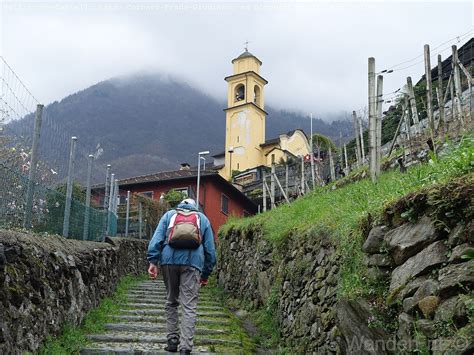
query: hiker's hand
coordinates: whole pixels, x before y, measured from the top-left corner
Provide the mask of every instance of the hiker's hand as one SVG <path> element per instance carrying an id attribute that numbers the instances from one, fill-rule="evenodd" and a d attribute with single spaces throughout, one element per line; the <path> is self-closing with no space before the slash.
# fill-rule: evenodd
<path id="1" fill-rule="evenodd" d="M 155 280 L 157 278 L 158 272 L 158 267 L 155 265 L 150 263 L 149 270 L 148 268 L 148 273 L 151 279 Z"/>
<path id="2" fill-rule="evenodd" d="M 201 287 L 203 287 L 207 285 L 208 284 L 208 280 L 206 279 L 202 279 L 201 277 L 200 283 Z"/>

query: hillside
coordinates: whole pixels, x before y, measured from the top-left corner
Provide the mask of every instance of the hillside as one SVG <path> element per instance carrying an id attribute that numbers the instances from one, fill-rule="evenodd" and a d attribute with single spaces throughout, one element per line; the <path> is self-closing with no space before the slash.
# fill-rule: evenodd
<path id="1" fill-rule="evenodd" d="M 224 146 L 225 116 L 223 110 L 225 104 L 179 80 L 162 75 L 142 75 L 116 78 L 101 82 L 49 105 L 45 109 L 49 118 L 45 122 L 42 134 L 42 157 L 48 157 L 54 168 L 64 163 L 67 158 L 68 142 L 55 137 L 54 126 L 47 122 L 56 122 L 64 137 L 77 136 L 82 148 L 89 152 L 94 152 L 99 144 L 103 149 L 103 154 L 96 163 L 101 165 L 112 164 L 114 171 L 119 178 L 149 173 L 161 170 L 178 168 L 180 162 L 194 163 L 196 152 L 209 149 L 213 153 L 221 152 Z M 301 115 L 292 112 L 277 110 L 267 105 L 267 139 L 296 128 L 309 128 L 309 120 Z M 340 131 L 345 135 L 349 135 L 352 127 L 350 121 L 336 121 L 329 123 L 319 120 L 314 120 L 314 126 L 317 132 L 337 138 Z M 32 126 L 32 116 L 25 120 L 10 124 L 9 129 L 18 135 L 24 125 Z M 84 169 L 85 164 L 78 164 L 78 170 Z M 62 155 L 56 158 L 59 145 Z"/>

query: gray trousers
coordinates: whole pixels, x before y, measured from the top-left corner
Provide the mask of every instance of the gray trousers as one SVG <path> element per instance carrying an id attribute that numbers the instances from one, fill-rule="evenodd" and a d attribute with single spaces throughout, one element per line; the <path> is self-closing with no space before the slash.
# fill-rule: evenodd
<path id="1" fill-rule="evenodd" d="M 180 341 L 180 350 L 192 350 L 197 312 L 198 295 L 200 287 L 200 271 L 193 267 L 184 265 L 162 265 L 161 267 L 164 281 L 167 292 L 167 299 L 165 308 L 167 319 L 167 338 L 178 338 Z M 181 304 L 182 314 L 181 331 L 179 332 L 178 304 Z"/>

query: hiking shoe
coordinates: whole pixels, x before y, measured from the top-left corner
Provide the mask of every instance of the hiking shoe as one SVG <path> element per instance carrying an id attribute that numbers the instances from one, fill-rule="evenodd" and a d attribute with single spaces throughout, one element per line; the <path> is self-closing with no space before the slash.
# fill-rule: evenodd
<path id="1" fill-rule="evenodd" d="M 178 351 L 179 339 L 177 338 L 171 338 L 167 340 L 167 345 L 164 349 L 165 351 L 170 352 L 176 352 Z"/>
<path id="2" fill-rule="evenodd" d="M 187 355 L 191 354 L 191 350 L 187 350 L 181 349 L 180 352 L 180 354 L 186 354 Z"/>

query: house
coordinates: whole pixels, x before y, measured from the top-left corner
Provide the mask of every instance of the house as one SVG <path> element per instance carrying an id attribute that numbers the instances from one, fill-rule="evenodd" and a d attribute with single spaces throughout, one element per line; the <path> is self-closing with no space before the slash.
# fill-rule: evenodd
<path id="1" fill-rule="evenodd" d="M 201 210 L 209 219 L 213 230 L 215 234 L 231 215 L 238 216 L 245 216 L 257 213 L 257 207 L 254 203 L 235 187 L 221 176 L 215 170 L 205 170 L 200 172 L 200 197 L 199 202 Z M 139 193 L 155 200 L 159 200 L 162 195 L 172 189 L 179 191 L 192 198 L 196 199 L 197 181 L 197 170 L 190 168 L 188 164 L 183 164 L 180 170 L 161 172 L 118 180 L 121 202 L 125 204 L 127 191 L 134 193 Z M 99 187 L 94 190 L 103 189 L 103 185 Z"/>

